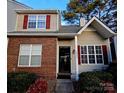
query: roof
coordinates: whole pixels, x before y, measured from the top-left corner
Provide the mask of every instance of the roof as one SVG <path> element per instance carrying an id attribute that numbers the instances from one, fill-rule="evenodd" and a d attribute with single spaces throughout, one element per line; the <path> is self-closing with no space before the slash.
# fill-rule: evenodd
<path id="1" fill-rule="evenodd" d="M 18 31 L 8 32 L 8 36 L 22 36 L 20 35 L 25 36 L 57 36 L 60 37 L 58 36 L 62 37 L 61 36 L 65 37 L 63 36 L 68 37 L 66 36 L 71 37 L 73 37 L 80 34 L 89 26 L 91 26 L 96 29 L 97 32 L 104 38 L 108 38 L 116 35 L 116 33 L 114 32 L 104 24 L 95 17 L 93 17 L 85 26 L 81 27 L 76 25 L 66 26 L 61 26 L 59 31 L 52 31 L 48 32 L 42 31 L 36 32 L 38 31 L 28 31 L 26 32 L 22 31 Z"/>
<path id="2" fill-rule="evenodd" d="M 19 9 L 15 10 L 17 13 L 22 14 L 29 14 L 27 13 L 31 14 L 29 13 L 33 14 L 37 14 L 35 13 L 40 14 L 48 14 L 46 13 L 51 14 L 58 14 L 59 12 L 59 10 L 44 10 L 38 9 L 36 10 L 32 9 L 34 10 L 30 9 Z"/>
<path id="3" fill-rule="evenodd" d="M 19 2 L 15 0 L 7 0 L 7 1 L 18 4 L 19 5 L 23 7 L 30 8 L 28 9 L 33 9 L 33 8 L 25 4 Z"/>
<path id="4" fill-rule="evenodd" d="M 38 32 L 34 31 L 28 32 L 21 31 L 15 32 L 16 31 L 12 32 L 8 32 L 7 35 L 10 36 L 49 36 L 53 37 L 66 38 L 66 39 L 69 38 L 75 38 L 73 37 L 77 34 L 75 33 L 61 33 L 57 31 L 45 32 Z"/>
<path id="5" fill-rule="evenodd" d="M 71 25 L 67 26 L 62 26 L 60 27 L 60 31 L 58 32 L 63 33 L 76 33 L 83 27 L 81 27 L 77 25 Z"/>

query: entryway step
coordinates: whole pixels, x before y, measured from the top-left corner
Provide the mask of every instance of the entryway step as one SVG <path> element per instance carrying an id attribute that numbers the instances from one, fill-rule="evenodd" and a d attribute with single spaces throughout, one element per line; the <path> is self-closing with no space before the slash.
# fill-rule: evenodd
<path id="1" fill-rule="evenodd" d="M 56 93 L 73 93 L 74 91 L 73 84 L 71 80 L 67 79 L 59 79 L 57 80 L 56 89 Z"/>
<path id="2" fill-rule="evenodd" d="M 56 78 L 61 79 L 71 79 L 71 73 L 58 73 L 58 77 Z"/>

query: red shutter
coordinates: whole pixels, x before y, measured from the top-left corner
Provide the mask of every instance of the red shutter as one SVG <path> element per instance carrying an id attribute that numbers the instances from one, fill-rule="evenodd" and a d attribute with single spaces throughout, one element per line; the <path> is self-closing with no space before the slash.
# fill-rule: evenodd
<path id="1" fill-rule="evenodd" d="M 46 29 L 50 29 L 50 15 L 47 15 L 46 20 Z"/>
<path id="2" fill-rule="evenodd" d="M 28 17 L 28 15 L 24 15 L 23 27 L 23 29 L 27 29 Z"/>
<path id="3" fill-rule="evenodd" d="M 80 46 L 78 44 L 78 63 L 80 66 Z"/>
<path id="4" fill-rule="evenodd" d="M 106 45 L 102 45 L 103 55 L 104 60 L 104 64 L 108 64 L 108 59 L 107 46 Z"/>

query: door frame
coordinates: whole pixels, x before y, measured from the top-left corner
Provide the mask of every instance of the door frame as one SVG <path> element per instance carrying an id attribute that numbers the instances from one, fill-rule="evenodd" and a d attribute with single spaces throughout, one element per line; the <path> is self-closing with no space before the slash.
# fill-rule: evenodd
<path id="1" fill-rule="evenodd" d="M 69 59 L 70 57 L 69 62 L 70 62 L 69 65 L 70 63 L 69 68 L 69 72 L 67 73 L 71 73 L 71 47 L 69 46 L 59 46 L 59 55 L 60 53 L 60 48 L 68 48 L 70 53 L 69 54 Z M 58 67 L 58 73 L 60 73 L 59 69 L 60 70 Z M 58 56 L 59 58 L 60 59 L 60 55 Z M 59 68 L 61 66 L 59 65 L 58 65 Z M 60 64 L 60 60 L 59 60 L 59 64 Z M 66 52 L 65 51 L 65 53 L 66 53 Z"/>
<path id="2" fill-rule="evenodd" d="M 69 47 L 70 49 L 70 74 L 71 72 L 72 66 L 71 68 L 71 63 L 72 59 L 71 61 L 72 56 L 71 52 L 72 48 L 70 45 L 57 45 L 57 65 L 56 63 L 57 66 L 56 71 L 57 69 L 56 73 L 56 77 L 59 75 L 57 75 L 59 72 L 59 47 Z"/>

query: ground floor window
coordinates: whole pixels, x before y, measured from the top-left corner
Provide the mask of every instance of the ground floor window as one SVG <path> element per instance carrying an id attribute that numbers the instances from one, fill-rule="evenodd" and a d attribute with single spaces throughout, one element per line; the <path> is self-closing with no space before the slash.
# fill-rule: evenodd
<path id="1" fill-rule="evenodd" d="M 22 44 L 20 45 L 19 60 L 18 65 L 20 66 L 24 66 L 28 67 L 33 66 L 40 66 L 41 64 L 41 59 L 42 45 L 40 44 Z"/>
<path id="2" fill-rule="evenodd" d="M 102 46 L 98 45 L 91 45 L 87 46 L 81 46 L 81 53 L 80 51 L 81 55 L 81 63 L 84 64 L 103 64 L 104 63 L 103 58 Z"/>

